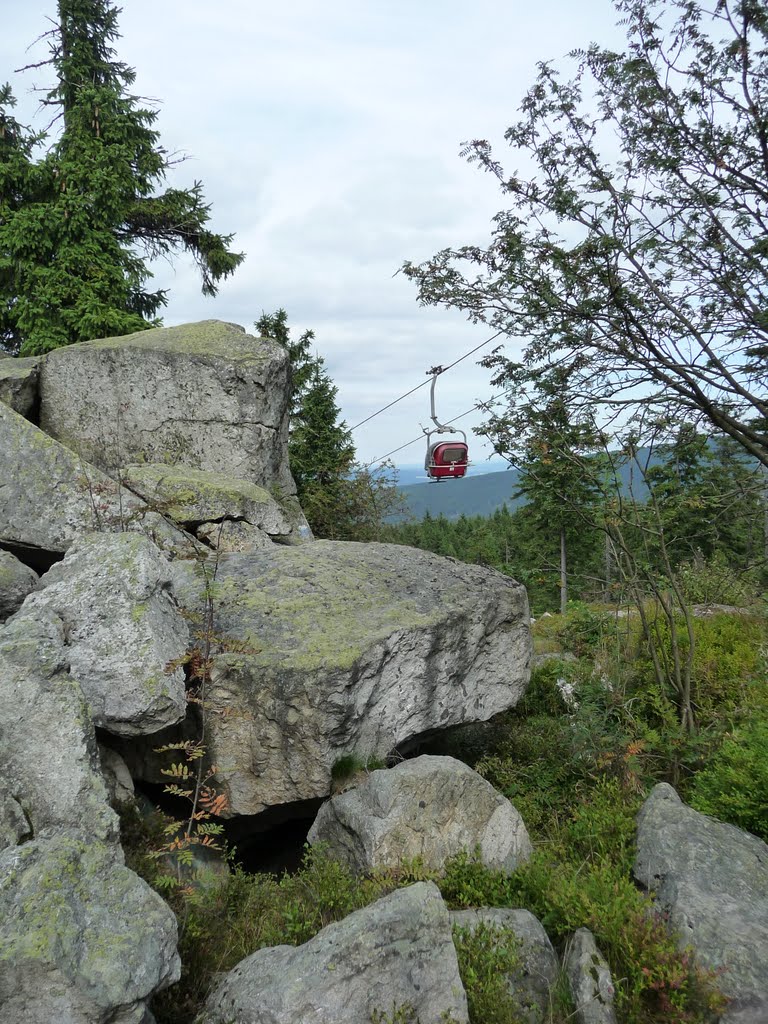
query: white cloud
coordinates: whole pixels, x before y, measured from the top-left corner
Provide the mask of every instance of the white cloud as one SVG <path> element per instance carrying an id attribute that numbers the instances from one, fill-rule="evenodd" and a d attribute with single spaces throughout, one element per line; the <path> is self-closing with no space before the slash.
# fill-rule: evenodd
<path id="1" fill-rule="evenodd" d="M 486 329 L 470 325 L 456 312 L 418 308 L 413 287 L 396 271 L 405 259 L 422 260 L 443 246 L 487 239 L 491 217 L 500 204 L 493 179 L 458 159 L 459 144 L 467 138 L 488 137 L 505 153 L 503 133 L 535 74 L 535 61 L 555 58 L 594 39 L 614 46 L 620 37 L 611 0 L 541 0 L 537 5 L 481 0 L 470 6 L 461 1 L 285 0 L 278 4 L 238 0 L 124 0 L 118 56 L 137 70 L 136 92 L 162 101 L 158 123 L 164 146 L 190 155 L 173 173 L 174 185 L 202 180 L 216 230 L 233 231 L 248 260 L 213 301 L 201 298 L 192 260 L 156 266 L 156 286 L 171 289 L 166 323 L 216 317 L 250 326 L 262 311 L 284 307 L 296 332 L 311 326 L 338 386 L 344 417 L 351 424 L 421 381 L 428 366 L 449 362 L 487 337 Z M 49 25 L 56 3 L 0 0 L 3 23 L 0 60 L 29 118 L 37 105 L 28 88 L 49 82 L 45 69 L 13 78 L 12 69 L 45 56 L 45 44 L 24 51 Z M 428 392 L 426 388 L 355 433 L 360 457 L 368 460 L 416 436 L 428 419 Z M 469 359 L 439 381 L 440 417 L 455 415 L 493 392 L 488 373 Z M 403 462 L 419 462 L 420 445 L 402 453 Z M 470 426 L 481 419 L 479 413 L 462 421 Z"/>

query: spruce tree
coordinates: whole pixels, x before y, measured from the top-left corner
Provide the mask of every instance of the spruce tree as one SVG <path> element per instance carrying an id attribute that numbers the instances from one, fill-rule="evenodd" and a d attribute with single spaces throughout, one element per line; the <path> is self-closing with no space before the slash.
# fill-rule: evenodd
<path id="1" fill-rule="evenodd" d="M 50 34 L 50 61 L 57 80 L 43 103 L 54 115 L 51 123 L 61 133 L 36 163 L 32 160 L 30 136 L 17 138 L 13 155 L 18 193 L 11 207 L 3 206 L 0 218 L 0 296 L 5 346 L 33 355 L 76 341 L 128 333 L 158 324 L 155 316 L 167 300 L 165 290 L 148 290 L 148 261 L 155 256 L 185 252 L 193 255 L 201 273 L 203 294 L 215 295 L 217 283 L 235 270 L 244 256 L 230 251 L 231 235 L 219 235 L 208 230 L 209 211 L 199 181 L 187 189 L 160 189 L 171 163 L 154 126 L 158 114 L 129 92 L 136 76 L 132 69 L 116 59 L 112 44 L 118 37 L 117 10 L 109 0 L 58 0 L 58 23 Z M 8 123 L 9 89 L 0 94 L 0 124 Z"/>
<path id="2" fill-rule="evenodd" d="M 549 550 L 549 566 L 558 565 L 561 613 L 565 613 L 568 600 L 569 559 L 572 549 L 588 547 L 593 538 L 591 530 L 585 529 L 598 498 L 599 463 L 597 455 L 602 446 L 602 439 L 590 417 L 579 410 L 571 388 L 569 371 L 565 368 L 554 366 L 538 376 L 530 393 L 511 399 L 510 407 L 503 416 L 493 418 L 487 429 L 494 438 L 497 450 L 520 470 L 515 497 L 524 497 L 530 504 L 522 520 L 527 520 L 534 533 L 538 533 L 544 550 Z M 590 471 L 585 472 L 585 456 L 590 459 Z"/>
<path id="3" fill-rule="evenodd" d="M 4 348 L 10 351 L 17 351 L 21 344 L 21 337 L 18 331 L 16 310 L 18 297 L 15 286 L 16 274 L 16 263 L 7 245 L 3 243 L 6 227 L 17 214 L 22 205 L 33 197 L 35 190 L 36 169 L 31 156 L 36 138 L 17 121 L 13 114 L 16 101 L 8 84 L 0 88 L 0 349 Z M 23 242 L 23 237 L 18 238 L 19 243 Z"/>
<path id="4" fill-rule="evenodd" d="M 299 501 L 313 532 L 320 538 L 355 540 L 378 539 L 384 518 L 399 508 L 401 501 L 393 476 L 393 468 L 388 463 L 374 472 L 355 463 L 355 444 L 336 402 L 338 390 L 325 367 L 324 359 L 310 350 L 315 333 L 307 329 L 295 343 L 291 338 L 285 310 L 281 309 L 272 315 L 264 313 L 254 325 L 260 334 L 275 339 L 287 350 L 291 363 L 291 416 L 288 447 L 290 468 L 296 484 Z"/>

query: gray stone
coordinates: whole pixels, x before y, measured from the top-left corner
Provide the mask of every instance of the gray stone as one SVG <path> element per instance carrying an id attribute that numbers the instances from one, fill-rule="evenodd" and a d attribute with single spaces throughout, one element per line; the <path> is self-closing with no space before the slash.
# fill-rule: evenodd
<path id="1" fill-rule="evenodd" d="M 248 481 L 178 465 L 149 464 L 126 467 L 122 475 L 125 484 L 149 504 L 175 521 L 189 526 L 207 523 L 216 523 L 226 520 L 241 520 L 257 528 L 271 537 L 287 537 L 292 531 L 292 524 L 288 515 L 267 490 Z"/>
<path id="2" fill-rule="evenodd" d="M 125 762 L 118 752 L 100 743 L 99 748 L 99 757 L 101 770 L 106 786 L 110 804 L 114 806 L 124 804 L 133 800 L 134 794 L 134 787 L 132 778 Z"/>
<path id="3" fill-rule="evenodd" d="M 563 966 L 569 985 L 575 1009 L 574 1018 L 576 1024 L 616 1024 L 614 1005 L 615 990 L 608 965 L 598 948 L 591 932 L 585 928 L 580 928 L 568 940 L 563 958 Z"/>
<path id="4" fill-rule="evenodd" d="M 397 891 L 329 926 L 300 947 L 280 946 L 263 949 L 246 958 L 229 973 L 210 998 L 203 1016 L 204 1024 L 231 1024 L 232 1020 L 254 1024 L 369 1024 L 375 1012 L 391 1014 L 394 1008 L 409 1007 L 421 1024 L 441 1024 L 448 1017 L 459 1024 L 468 1022 L 466 998 L 460 979 L 447 910 L 434 883 L 420 883 Z"/>
<path id="5" fill-rule="evenodd" d="M 29 593 L 34 590 L 38 582 L 38 577 L 36 573 L 21 562 L 9 552 L 0 550 L 0 623 L 17 611 Z"/>
<path id="6" fill-rule="evenodd" d="M 89 709 L 79 684 L 68 674 L 63 623 L 50 609 L 32 616 L 22 610 L 0 628 L 0 700 L 3 710 L 0 720 L 0 772 L 7 795 L 17 802 L 35 837 L 43 830 L 76 825 L 93 839 L 114 839 L 117 834 L 117 818 L 108 805 L 106 789 L 99 770 L 97 748 Z"/>
<path id="7" fill-rule="evenodd" d="M 559 963 L 550 941 L 541 923 L 528 910 L 499 908 L 482 908 L 482 909 L 451 912 L 450 917 L 453 930 L 462 929 L 471 933 L 480 926 L 493 930 L 512 931 L 519 944 L 519 965 L 507 977 L 507 990 L 515 1005 L 515 1011 L 522 1024 L 538 1024 L 551 1018 L 553 995 L 559 978 Z"/>
<path id="8" fill-rule="evenodd" d="M 292 494 L 296 491 L 288 468 L 287 443 L 289 392 L 287 351 L 274 341 L 250 336 L 237 326 L 213 320 L 71 345 L 49 353 L 42 362 L 40 422 L 45 431 L 103 470 L 113 473 L 117 467 L 144 462 L 173 464 L 225 475 L 267 486 L 275 485 Z"/>
<path id="9" fill-rule="evenodd" d="M 0 402 L 0 544 L 57 553 L 65 552 L 77 536 L 94 530 L 108 532 L 127 530 L 145 532 L 165 549 L 190 554 L 192 550 L 189 538 L 147 507 L 145 503 Z"/>
<path id="10" fill-rule="evenodd" d="M 220 523 L 205 523 L 196 528 L 196 536 L 208 546 L 222 553 L 229 552 L 243 552 L 270 546 L 273 542 L 269 536 L 257 527 L 245 522 L 224 521 Z"/>
<path id="11" fill-rule="evenodd" d="M 0 361 L 0 402 L 4 403 L 20 415 L 28 419 L 33 415 L 38 400 L 39 358 L 31 357 L 29 358 L 8 358 Z"/>
<path id="12" fill-rule="evenodd" d="M 0 850 L 16 845 L 31 837 L 32 833 L 32 828 L 23 809 L 16 799 L 10 795 L 7 791 L 0 789 Z"/>
<path id="13" fill-rule="evenodd" d="M 179 978 L 180 966 L 176 950 L 176 923 L 172 911 L 150 887 L 124 866 L 119 848 L 63 831 L 0 852 L 0 1024 L 130 1024 L 138 1024 L 145 1016 L 147 999 Z"/>
<path id="14" fill-rule="evenodd" d="M 759 839 L 728 824 L 718 822 L 685 806 L 671 786 L 661 783 L 654 788 L 638 815 L 637 850 L 634 872 L 639 884 L 654 893 L 658 905 L 668 913 L 670 926 L 678 936 L 680 949 L 691 945 L 700 964 L 717 972 L 716 986 L 731 1000 L 721 1018 L 722 1024 L 749 1024 L 768 1019 L 768 846 Z"/>
<path id="15" fill-rule="evenodd" d="M 323 805 L 308 835 L 309 843 L 326 843 L 333 857 L 346 863 L 357 873 L 366 874 L 380 868 L 396 868 L 404 861 L 420 858 L 428 870 L 441 870 L 450 857 L 478 848 L 481 862 L 489 867 L 509 873 L 531 856 L 532 848 L 525 825 L 514 806 L 477 773 L 461 762 L 450 757 L 421 756 L 388 770 L 373 771 L 355 788 L 334 796 Z"/>
<path id="16" fill-rule="evenodd" d="M 521 585 L 494 570 L 458 562 L 403 546 L 320 541 L 294 547 L 280 547 L 220 556 L 212 605 L 214 642 L 212 680 L 207 690 L 210 755 L 217 768 L 217 785 L 228 798 L 232 814 L 255 814 L 273 805 L 330 795 L 332 765 L 350 752 L 362 758 L 382 757 L 390 750 L 425 733 L 468 722 L 484 721 L 516 704 L 528 683 L 531 644 L 526 593 Z M 205 597 L 199 567 L 178 561 L 172 565 L 180 604 L 205 621 Z M 135 778 L 139 767 L 128 761 Z"/>
<path id="17" fill-rule="evenodd" d="M 114 534 L 92 534 L 79 538 L 60 562 L 41 578 L 39 590 L 28 598 L 24 607 L 28 615 L 50 610 L 64 622 L 69 670 L 78 680 L 88 700 L 95 724 L 117 734 L 131 736 L 154 732 L 183 718 L 187 710 L 184 673 L 181 663 L 169 669 L 169 664 L 182 660 L 188 647 L 189 629 L 173 597 L 171 578 L 167 561 L 148 538 L 140 534 L 122 533 Z"/>

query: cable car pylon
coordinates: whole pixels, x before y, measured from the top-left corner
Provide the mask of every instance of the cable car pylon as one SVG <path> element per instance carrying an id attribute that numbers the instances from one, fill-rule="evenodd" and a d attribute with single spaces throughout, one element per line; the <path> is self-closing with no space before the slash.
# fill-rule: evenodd
<path id="1" fill-rule="evenodd" d="M 459 479 L 465 476 L 469 463 L 469 455 L 465 432 L 453 427 L 449 424 L 443 424 L 438 420 L 435 409 L 435 387 L 438 376 L 445 371 L 442 366 L 435 366 L 425 372 L 432 377 L 430 392 L 431 418 L 436 427 L 422 429 L 427 438 L 427 447 L 425 459 L 425 469 L 428 477 L 438 482 L 445 479 Z M 462 440 L 446 441 L 432 440 L 434 434 L 440 435 L 446 433 L 461 434 Z"/>

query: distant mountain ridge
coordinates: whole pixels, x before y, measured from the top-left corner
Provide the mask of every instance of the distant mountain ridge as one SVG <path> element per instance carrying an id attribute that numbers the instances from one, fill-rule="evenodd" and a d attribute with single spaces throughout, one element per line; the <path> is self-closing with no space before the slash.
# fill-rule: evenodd
<path id="1" fill-rule="evenodd" d="M 525 497 L 514 497 L 518 487 L 520 474 L 516 468 L 511 467 L 502 471 L 467 476 L 463 479 L 406 484 L 398 488 L 405 497 L 407 506 L 404 513 L 389 517 L 389 521 L 422 520 L 427 513 L 434 517 L 441 515 L 452 521 L 463 516 L 490 516 L 505 504 L 511 512 L 526 502 Z M 658 464 L 661 455 L 640 448 L 633 462 L 622 461 L 619 466 L 621 490 L 625 496 L 633 492 L 637 500 L 645 500 L 648 493 L 643 482 L 641 468 Z M 414 471 L 411 466 L 409 475 L 412 480 Z"/>
<path id="2" fill-rule="evenodd" d="M 410 484 L 398 488 L 406 498 L 407 510 L 403 514 L 391 517 L 391 521 L 400 522 L 409 519 L 422 520 L 427 512 L 434 517 L 442 515 L 451 520 L 458 519 L 461 515 L 472 516 L 488 516 L 505 504 L 511 510 L 523 503 L 524 498 L 512 498 L 518 484 L 519 472 L 511 468 L 505 471 L 465 477 L 461 480 Z"/>

